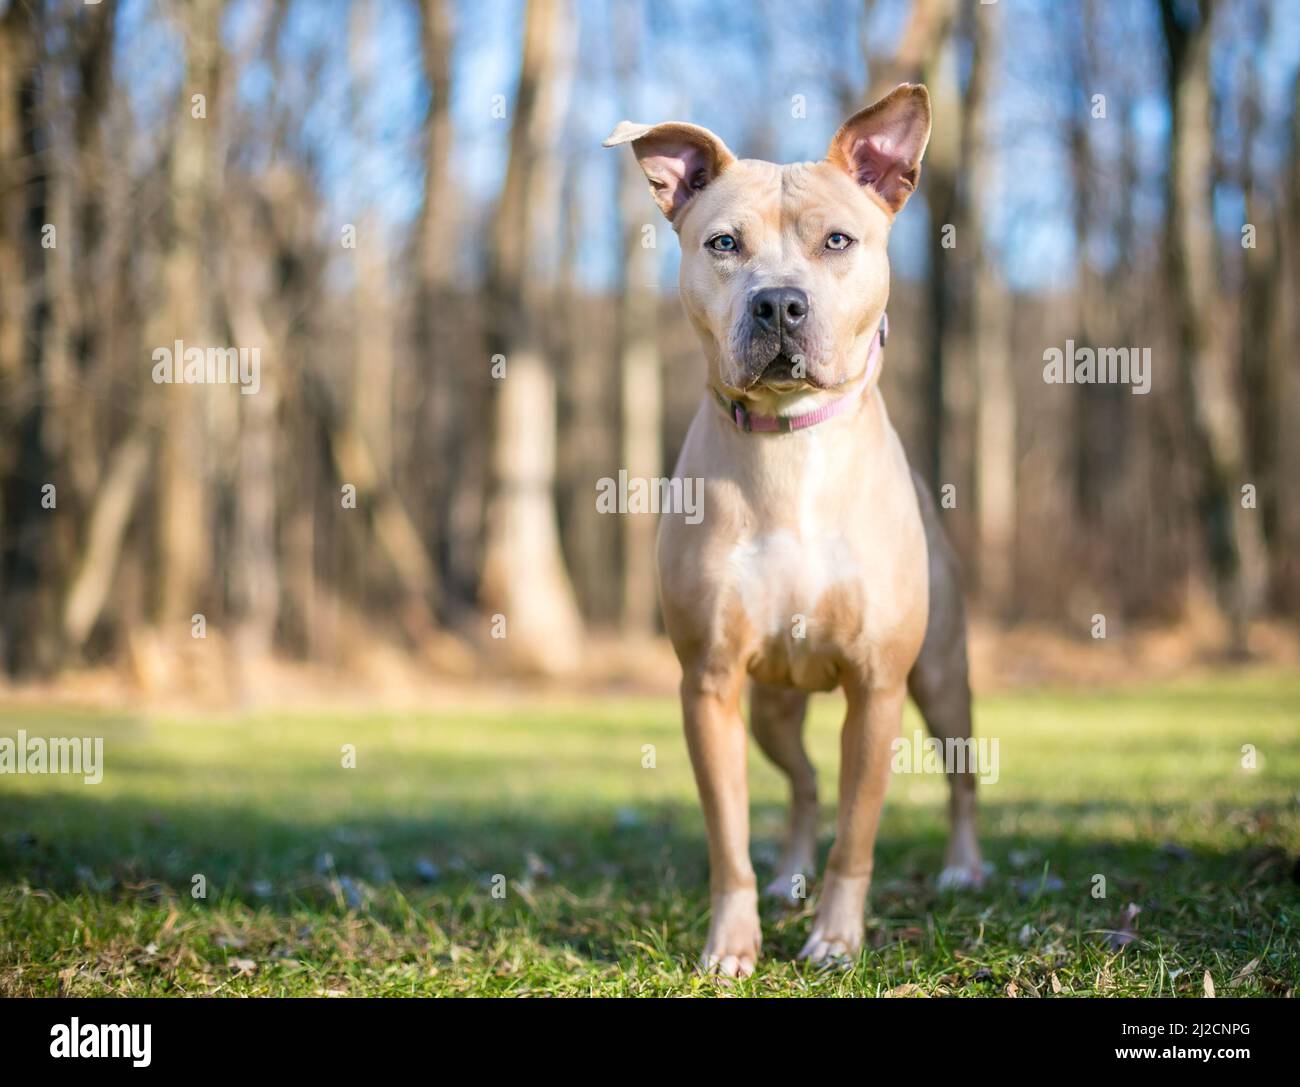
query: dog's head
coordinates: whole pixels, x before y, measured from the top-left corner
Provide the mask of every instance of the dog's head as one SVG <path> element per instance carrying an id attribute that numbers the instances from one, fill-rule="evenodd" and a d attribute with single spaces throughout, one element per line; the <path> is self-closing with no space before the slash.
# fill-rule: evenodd
<path id="1" fill-rule="evenodd" d="M 835 387 L 860 377 L 890 289 L 886 246 L 892 221 L 916 186 L 932 120 L 926 87 L 905 84 L 846 121 L 834 135 L 823 162 L 785 165 L 736 158 L 716 135 L 698 126 L 676 122 L 655 125 L 619 124 L 604 145 L 630 143 L 659 207 L 678 233 L 682 250 L 680 285 L 687 311 L 705 346 L 712 381 L 733 396 Z"/>

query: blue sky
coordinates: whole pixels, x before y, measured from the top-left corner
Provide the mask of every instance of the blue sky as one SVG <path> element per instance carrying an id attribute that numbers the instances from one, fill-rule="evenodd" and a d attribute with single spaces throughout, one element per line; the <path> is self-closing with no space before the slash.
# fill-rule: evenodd
<path id="1" fill-rule="evenodd" d="M 583 194 L 581 277 L 589 286 L 609 287 L 618 266 L 619 228 L 615 213 L 619 155 L 599 148 L 600 141 L 619 119 L 687 119 L 714 129 L 740 155 L 753 153 L 766 129 L 775 156 L 786 161 L 818 158 L 842 117 L 836 86 L 863 87 L 868 79 L 861 46 L 864 29 L 874 51 L 888 52 L 905 25 L 908 0 L 880 0 L 865 29 L 858 0 L 822 0 L 804 5 L 666 0 L 654 4 L 573 0 L 579 19 L 579 65 L 561 151 Z M 418 214 L 422 184 L 420 128 L 428 102 L 419 56 L 419 24 L 413 0 L 289 0 L 279 83 L 259 54 L 261 0 L 231 0 L 222 33 L 227 48 L 240 62 L 238 101 L 267 130 L 282 122 L 298 147 L 316 163 L 332 222 L 375 220 L 400 246 Z M 1003 62 L 989 94 L 997 154 L 993 184 L 980 196 L 1007 281 L 1022 289 L 1068 288 L 1075 264 L 1064 128 L 1072 112 L 1089 107 L 1062 77 L 1080 6 L 1067 0 L 1000 0 L 1004 19 Z M 469 255 L 503 176 L 508 121 L 491 116 L 493 95 L 513 101 L 521 41 L 524 0 L 456 0 L 453 67 L 454 175 L 464 198 L 465 249 Z M 1145 181 L 1129 196 L 1139 228 L 1153 229 L 1161 214 L 1160 181 L 1168 127 L 1155 3 L 1110 3 L 1100 24 L 1106 84 L 1091 89 L 1114 103 L 1130 97 Z M 181 70 L 180 41 L 168 20 L 169 0 L 122 0 L 117 71 L 145 128 L 154 129 L 175 105 Z M 1255 73 L 1271 117 L 1286 115 L 1300 48 L 1300 0 L 1273 0 L 1273 33 L 1261 56 L 1241 57 L 1227 34 L 1215 58 L 1216 86 Z M 923 272 L 928 231 L 923 199 L 900 216 L 891 247 L 897 274 L 905 278 Z M 1100 185 L 1113 184 L 1120 125 L 1097 120 L 1094 131 Z M 1225 233 L 1238 231 L 1243 213 L 1239 194 L 1229 185 L 1216 192 L 1216 221 Z M 1255 152 L 1264 167 L 1281 168 L 1286 146 L 1276 138 L 1261 141 Z M 1225 156 L 1241 153 L 1235 117 L 1221 118 L 1219 136 Z M 636 18 L 634 67 L 624 71 L 626 28 L 615 21 Z M 665 285 L 675 278 L 676 246 L 660 246 Z M 804 96 L 806 117 L 791 117 L 793 95 Z M 1099 245 L 1090 254 L 1102 264 L 1112 256 Z M 1237 19 L 1245 4 L 1228 4 L 1228 19 Z M 148 144 L 134 150 L 148 161 Z"/>

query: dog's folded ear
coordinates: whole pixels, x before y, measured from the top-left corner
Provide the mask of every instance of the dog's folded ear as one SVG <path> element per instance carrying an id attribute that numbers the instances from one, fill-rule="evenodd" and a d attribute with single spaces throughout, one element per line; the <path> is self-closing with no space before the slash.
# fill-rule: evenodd
<path id="1" fill-rule="evenodd" d="M 650 125 L 622 121 L 602 144 L 607 148 L 630 142 L 635 156 L 649 183 L 653 198 L 665 216 L 673 222 L 689 201 L 735 161 L 735 157 L 721 140 L 707 129 L 683 122 L 672 122 Z"/>
<path id="2" fill-rule="evenodd" d="M 871 187 L 894 213 L 901 210 L 919 180 L 921 161 L 929 139 L 931 127 L 931 110 L 927 88 L 919 84 L 902 84 L 877 102 L 857 113 L 842 125 L 833 138 L 826 159 L 847 171 L 859 185 Z"/>

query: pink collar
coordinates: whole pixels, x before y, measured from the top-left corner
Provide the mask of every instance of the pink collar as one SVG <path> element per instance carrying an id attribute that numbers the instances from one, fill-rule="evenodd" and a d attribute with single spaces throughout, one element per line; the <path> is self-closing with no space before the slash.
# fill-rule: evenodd
<path id="1" fill-rule="evenodd" d="M 814 426 L 844 413 L 855 404 L 876 370 L 888 333 L 888 318 L 882 313 L 878 334 L 872 341 L 863 375 L 855 381 L 836 399 L 811 412 L 794 416 L 765 416 L 751 413 L 743 402 L 727 398 L 715 389 L 711 390 L 723 409 L 739 429 L 748 432 L 790 432 Z"/>

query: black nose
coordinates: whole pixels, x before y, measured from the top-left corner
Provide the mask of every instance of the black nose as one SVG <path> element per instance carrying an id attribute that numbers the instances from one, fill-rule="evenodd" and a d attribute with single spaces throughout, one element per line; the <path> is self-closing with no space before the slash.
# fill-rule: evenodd
<path id="1" fill-rule="evenodd" d="M 806 292 L 798 288 L 787 287 L 761 289 L 751 299 L 751 314 L 758 326 L 766 332 L 793 332 L 798 328 L 808 313 L 809 304 Z"/>

